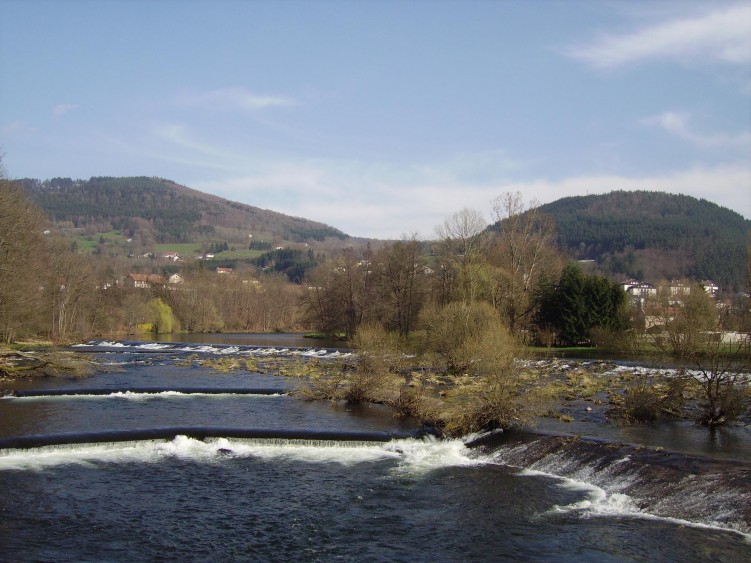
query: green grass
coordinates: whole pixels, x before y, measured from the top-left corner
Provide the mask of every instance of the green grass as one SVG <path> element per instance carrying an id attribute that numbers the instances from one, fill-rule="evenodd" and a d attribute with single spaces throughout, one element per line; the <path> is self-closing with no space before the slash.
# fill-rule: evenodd
<path id="1" fill-rule="evenodd" d="M 163 253 L 172 251 L 176 252 L 182 257 L 190 257 L 202 254 L 202 243 L 176 243 L 174 244 L 154 244 L 154 251 L 158 256 Z M 231 250 L 213 254 L 215 260 L 238 259 L 248 259 L 255 258 L 263 254 L 265 251 L 241 249 L 239 250 Z"/>
<path id="2" fill-rule="evenodd" d="M 102 239 L 106 247 L 118 246 L 126 244 L 126 238 L 118 232 L 114 231 L 96 233 L 92 235 L 77 234 L 73 236 L 80 251 L 87 252 L 92 252 L 99 244 Z"/>
<path id="3" fill-rule="evenodd" d="M 85 238 L 81 237 L 76 239 L 76 245 L 80 251 L 88 253 L 92 252 L 97 245 L 97 242 L 93 240 L 90 240 L 90 237 Z"/>
<path id="4" fill-rule="evenodd" d="M 265 251 L 253 250 L 231 250 L 222 252 L 215 255 L 215 259 L 221 260 L 226 259 L 249 259 L 256 258 L 260 256 L 265 253 Z"/>
<path id="5" fill-rule="evenodd" d="M 154 244 L 154 252 L 159 255 L 165 252 L 177 252 L 180 256 L 185 257 L 201 254 L 202 247 L 201 243 L 170 243 L 166 244 Z"/>

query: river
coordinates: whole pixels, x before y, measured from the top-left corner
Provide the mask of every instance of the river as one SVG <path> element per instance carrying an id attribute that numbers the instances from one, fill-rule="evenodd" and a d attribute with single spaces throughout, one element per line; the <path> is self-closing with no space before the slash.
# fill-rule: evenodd
<path id="1" fill-rule="evenodd" d="M 263 343 L 233 340 L 196 343 L 99 342 L 76 349 L 91 353 L 110 367 L 106 372 L 81 380 L 53 379 L 15 382 L 18 390 L 50 391 L 39 396 L 0 398 L 0 441 L 54 435 L 56 445 L 0 449 L 0 561 L 144 560 L 343 561 L 739 561 L 751 559 L 751 531 L 748 516 L 751 463 L 663 453 L 653 448 L 630 448 L 594 441 L 565 442 L 546 436 L 487 437 L 482 444 L 417 436 L 417 422 L 398 418 L 379 405 L 352 407 L 297 400 L 285 394 L 293 383 L 272 373 L 220 372 L 183 361 L 191 355 L 305 359 L 341 356 L 350 351 L 316 346 L 315 340 L 299 343 L 259 336 Z M 186 434 L 149 439 L 128 439 L 127 431 L 185 429 Z M 94 437 L 89 443 L 71 443 L 83 434 Z M 105 431 L 117 434 L 117 439 L 100 438 Z M 300 432 L 293 440 L 283 433 Z M 206 436 L 190 435 L 204 428 Z M 255 430 L 267 437 L 251 437 Z"/>

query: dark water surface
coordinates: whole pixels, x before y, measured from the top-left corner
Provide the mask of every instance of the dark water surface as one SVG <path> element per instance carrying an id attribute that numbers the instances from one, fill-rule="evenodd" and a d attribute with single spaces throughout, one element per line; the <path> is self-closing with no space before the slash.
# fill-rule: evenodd
<path id="1" fill-rule="evenodd" d="M 158 335 L 146 334 L 135 337 L 146 342 L 157 340 L 162 342 L 179 343 L 231 344 L 282 347 L 293 347 L 342 348 L 346 346 L 345 342 L 336 339 L 320 338 L 307 338 L 304 334 L 294 333 L 177 333 Z"/>
<path id="2" fill-rule="evenodd" d="M 681 496 L 648 492 L 648 499 L 634 481 L 651 477 L 625 457 L 586 459 L 589 450 L 549 455 L 534 463 L 524 461 L 536 443 L 469 449 L 462 440 L 400 439 L 388 443 L 233 439 L 219 438 L 202 441 L 180 435 L 171 440 L 75 445 L 0 451 L 0 561 L 146 560 L 371 561 L 742 561 L 751 559 L 751 533 L 742 517 L 746 497 L 738 497 L 728 483 L 711 483 L 705 494 L 727 495 L 723 506 L 692 506 Z M 138 429 L 180 425 L 249 428 L 367 431 L 406 431 L 415 428 L 415 422 L 396 418 L 379 406 L 352 409 L 326 403 L 308 403 L 285 396 L 159 393 L 0 399 L 0 438 L 97 430 Z M 192 351 L 172 346 L 140 349 L 121 345 L 96 354 L 118 369 L 81 381 L 49 380 L 25 383 L 25 387 L 94 388 L 151 387 L 155 389 L 263 387 L 285 390 L 292 383 L 273 375 L 246 372 L 218 373 L 206 368 L 174 365 Z M 290 344 L 268 343 L 275 349 L 217 348 L 204 354 L 276 354 L 279 358 L 326 357 L 337 353 L 331 350 L 292 350 Z M 732 466 L 741 480 L 745 479 L 744 465 Z M 686 486 L 697 486 L 695 476 L 686 474 Z"/>

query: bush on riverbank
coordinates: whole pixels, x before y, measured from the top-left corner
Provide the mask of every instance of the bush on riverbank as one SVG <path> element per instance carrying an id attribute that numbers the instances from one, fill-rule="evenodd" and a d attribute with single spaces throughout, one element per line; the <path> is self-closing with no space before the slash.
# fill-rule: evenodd
<path id="1" fill-rule="evenodd" d="M 391 405 L 397 414 L 416 417 L 438 428 L 445 434 L 454 436 L 485 429 L 518 427 L 529 425 L 554 393 L 535 376 L 520 374 L 517 362 L 521 350 L 490 305 L 468 302 L 427 308 L 420 317 L 419 329 L 409 341 L 377 325 L 363 325 L 358 331 L 353 342 L 361 354 L 354 370 L 334 369 L 327 374 L 310 379 L 296 391 L 302 398 L 340 400 L 356 403 L 369 401 Z"/>

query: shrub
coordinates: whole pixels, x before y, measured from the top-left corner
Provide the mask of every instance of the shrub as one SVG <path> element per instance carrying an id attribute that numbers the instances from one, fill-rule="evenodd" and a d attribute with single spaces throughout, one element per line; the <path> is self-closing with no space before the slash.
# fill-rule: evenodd
<path id="1" fill-rule="evenodd" d="M 641 376 L 625 389 L 623 399 L 617 403 L 617 412 L 626 423 L 651 422 L 657 421 L 663 412 L 674 414 L 683 405 L 683 397 L 687 381 L 682 378 L 672 378 L 661 382 Z"/>
<path id="2" fill-rule="evenodd" d="M 419 349 L 427 359 L 432 360 L 435 368 L 444 369 L 454 375 L 467 373 L 477 375 L 508 369 L 513 363 L 518 347 L 506 328 L 501 322 L 496 310 L 489 304 L 482 302 L 453 302 L 443 306 L 434 305 L 425 308 L 420 317 Z"/>
<path id="3" fill-rule="evenodd" d="M 305 382 L 294 393 L 307 400 L 325 399 L 336 401 L 342 400 L 351 403 L 374 402 L 392 404 L 397 404 L 401 388 L 405 383 L 405 378 L 401 374 L 407 364 L 407 360 L 399 336 L 389 332 L 375 324 L 364 324 L 358 330 L 351 344 L 360 350 L 360 358 L 354 370 L 348 366 L 332 364 L 327 370 L 320 366 L 316 374 Z"/>
<path id="4" fill-rule="evenodd" d="M 422 330 L 420 347 L 425 357 L 437 360 L 436 368 L 443 368 L 453 375 L 453 389 L 447 394 L 445 403 L 438 417 L 446 435 L 460 435 L 486 429 L 528 426 L 550 394 L 546 386 L 536 386 L 537 381 L 526 381 L 515 364 L 521 350 L 516 341 L 502 323 L 496 311 L 488 303 L 468 302 L 455 302 L 442 307 L 434 306 L 424 310 L 420 320 Z"/>

